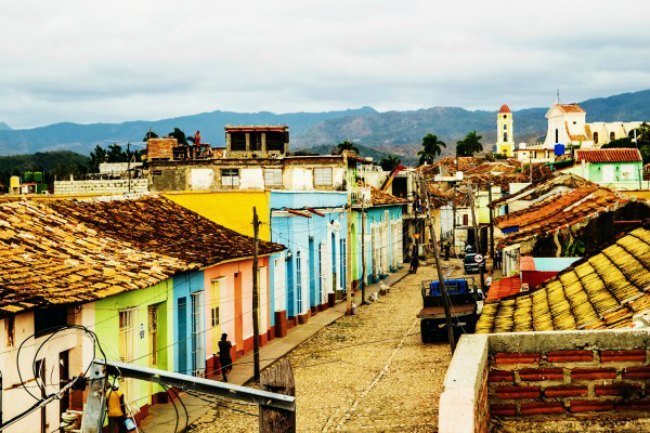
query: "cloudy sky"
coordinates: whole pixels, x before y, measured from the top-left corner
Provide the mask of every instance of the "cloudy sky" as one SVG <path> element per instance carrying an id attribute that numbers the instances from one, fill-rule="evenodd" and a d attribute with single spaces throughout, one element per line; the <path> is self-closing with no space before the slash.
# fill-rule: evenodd
<path id="1" fill-rule="evenodd" d="M 0 121 L 19 129 L 67 120 L 84 123 L 163 118 L 214 110 L 253 111 L 320 111 L 369 105 L 383 111 L 438 106 L 497 109 L 504 101 L 514 108 L 549 105 L 554 100 L 557 87 L 566 102 L 650 88 L 650 3 L 645 1 L 557 0 L 457 0 L 446 2 L 419 0 L 130 0 L 126 1 L 64 0 L 3 0 L 0 16 Z"/>

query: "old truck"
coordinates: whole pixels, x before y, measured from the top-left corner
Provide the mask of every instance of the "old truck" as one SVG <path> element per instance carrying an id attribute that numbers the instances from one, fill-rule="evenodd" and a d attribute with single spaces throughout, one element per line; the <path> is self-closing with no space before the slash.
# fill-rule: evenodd
<path id="1" fill-rule="evenodd" d="M 454 278 L 445 280 L 445 286 L 451 303 L 450 309 L 454 334 L 457 339 L 461 333 L 473 333 L 483 304 L 483 292 L 475 287 L 474 278 Z M 438 279 L 433 281 L 423 281 L 422 286 L 423 307 L 417 315 L 420 319 L 421 337 L 423 343 L 429 343 L 437 341 L 444 341 L 448 340 L 443 299 Z"/>

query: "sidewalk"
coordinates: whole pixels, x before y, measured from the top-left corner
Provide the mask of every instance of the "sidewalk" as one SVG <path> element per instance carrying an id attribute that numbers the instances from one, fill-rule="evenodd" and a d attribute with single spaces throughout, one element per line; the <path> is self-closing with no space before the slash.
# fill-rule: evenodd
<path id="1" fill-rule="evenodd" d="M 306 324 L 295 326 L 289 330 L 286 337 L 274 339 L 260 349 L 260 366 L 262 370 L 287 354 L 321 330 L 346 314 L 346 304 L 343 300 L 331 308 L 312 316 Z M 176 411 L 171 403 L 153 405 L 149 409 L 149 414 L 139 423 L 145 433 L 174 433 Z M 244 385 L 253 379 L 253 353 L 251 352 L 245 356 L 238 359 L 233 363 L 233 369 L 229 376 L 229 384 Z M 181 393 L 182 400 L 188 408 L 190 424 L 196 420 L 205 413 L 205 402 L 198 398 L 186 393 Z M 369 297 L 372 292 L 378 292 L 381 284 L 390 286 L 402 280 L 408 273 L 408 266 L 390 275 L 384 280 L 379 283 L 366 286 L 366 297 Z M 185 425 L 185 416 L 182 406 L 177 402 L 177 408 L 181 414 L 178 431 L 182 431 Z M 358 307 L 361 303 L 361 294 L 358 290 L 353 297 L 353 301 Z"/>

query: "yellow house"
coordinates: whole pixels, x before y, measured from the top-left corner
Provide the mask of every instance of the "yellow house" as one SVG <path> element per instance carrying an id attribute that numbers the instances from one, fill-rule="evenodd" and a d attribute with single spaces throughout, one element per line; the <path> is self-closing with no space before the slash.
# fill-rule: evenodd
<path id="1" fill-rule="evenodd" d="M 167 198 L 184 207 L 193 211 L 206 218 L 230 229 L 249 236 L 253 236 L 253 207 L 256 207 L 261 224 L 259 234 L 261 240 L 271 241 L 270 222 L 270 191 L 231 191 L 209 192 L 192 191 L 190 192 L 171 192 L 162 194 Z"/>

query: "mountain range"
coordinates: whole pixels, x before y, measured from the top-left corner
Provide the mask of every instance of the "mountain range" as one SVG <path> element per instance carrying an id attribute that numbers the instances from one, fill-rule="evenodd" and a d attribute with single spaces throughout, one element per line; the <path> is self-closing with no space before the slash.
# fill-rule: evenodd
<path id="1" fill-rule="evenodd" d="M 129 121 L 121 123 L 98 123 L 92 124 L 60 123 L 29 129 L 11 129 L 6 123 L 0 122 L 0 155 L 27 153 L 52 150 L 70 150 L 87 155 L 96 144 L 105 145 L 116 142 L 139 142 L 150 128 L 160 135 L 165 135 L 177 127 L 189 134 L 200 129 L 204 140 L 216 146 L 224 143 L 223 127 L 228 124 L 286 124 L 290 126 L 292 149 L 326 148 L 346 139 L 374 149 L 381 154 L 394 154 L 412 158 L 418 150 L 422 137 L 428 133 L 434 133 L 446 143 L 454 143 L 468 132 L 474 130 L 483 136 L 483 143 L 494 143 L 496 135 L 496 111 L 472 110 L 455 107 L 436 107 L 416 110 L 379 112 L 371 107 L 315 113 L 299 113 L 277 114 L 269 112 L 243 113 L 216 111 L 153 121 Z M 579 103 L 587 111 L 587 121 L 650 120 L 650 90 L 586 100 Z M 547 122 L 544 116 L 549 107 L 520 109 L 513 112 L 515 138 L 517 142 L 537 140 L 544 137 Z M 454 148 L 453 144 L 447 146 L 446 153 L 452 153 Z"/>

